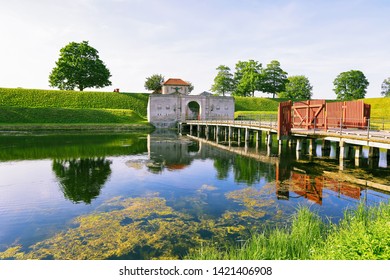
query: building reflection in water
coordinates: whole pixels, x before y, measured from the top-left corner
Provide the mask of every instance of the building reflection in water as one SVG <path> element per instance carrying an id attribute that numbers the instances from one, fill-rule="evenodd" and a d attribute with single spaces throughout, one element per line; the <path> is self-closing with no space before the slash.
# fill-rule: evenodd
<path id="1" fill-rule="evenodd" d="M 294 158 L 295 149 L 291 150 L 291 155 L 285 154 L 283 158 L 267 156 L 268 151 L 250 150 L 240 147 L 229 147 L 202 139 L 195 140 L 185 137 L 178 137 L 174 131 L 164 130 L 158 131 L 148 136 L 148 159 L 143 159 L 142 165 L 147 167 L 148 171 L 155 173 L 160 173 L 164 170 L 172 171 L 184 169 L 197 159 L 203 159 L 210 158 L 214 160 L 214 167 L 217 172 L 217 177 L 226 178 L 230 171 L 234 173 L 235 182 L 244 182 L 250 185 L 260 181 L 262 177 L 270 181 L 275 181 L 276 189 L 276 197 L 280 200 L 287 200 L 295 198 L 304 198 L 319 205 L 323 204 L 324 193 L 339 197 L 343 196 L 357 201 L 362 199 L 362 192 L 368 186 L 387 193 L 390 191 L 389 186 L 356 178 L 342 173 L 335 164 L 334 172 L 327 171 L 325 166 L 313 172 L 312 164 L 319 165 L 312 161 L 307 165 Z M 317 144 L 316 151 L 317 157 L 323 157 L 322 146 Z M 126 163 L 127 165 L 133 167 L 139 163 L 136 159 Z M 332 153 L 328 158 L 332 158 Z M 222 151 L 227 149 L 229 152 Z"/>

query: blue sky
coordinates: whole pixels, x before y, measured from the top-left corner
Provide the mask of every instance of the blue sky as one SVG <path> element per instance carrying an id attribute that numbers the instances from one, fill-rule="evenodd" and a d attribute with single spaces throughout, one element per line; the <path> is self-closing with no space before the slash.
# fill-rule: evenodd
<path id="1" fill-rule="evenodd" d="M 252 59 L 259 61 L 265 66 L 272 60 L 278 60 L 289 75 L 306 75 L 313 86 L 314 98 L 334 98 L 333 81 L 340 72 L 352 70 L 361 70 L 370 82 L 366 97 L 380 97 L 380 87 L 384 79 L 390 76 L 390 1 L 384 0 L 322 0 L 243 0 L 239 1 L 225 0 L 181 0 L 152 1 L 142 0 L 33 0 L 0 0 L 0 87 L 49 88 L 48 77 L 59 56 L 59 50 L 71 41 L 78 42 L 86 40 L 99 51 L 100 57 L 111 71 L 113 85 L 102 90 L 112 91 L 115 87 L 128 92 L 145 92 L 144 86 L 145 78 L 153 74 L 162 74 L 167 78 L 180 78 L 192 82 L 197 93 L 210 89 L 216 73 L 215 68 L 222 64 L 229 66 L 233 71 L 236 61 Z"/>

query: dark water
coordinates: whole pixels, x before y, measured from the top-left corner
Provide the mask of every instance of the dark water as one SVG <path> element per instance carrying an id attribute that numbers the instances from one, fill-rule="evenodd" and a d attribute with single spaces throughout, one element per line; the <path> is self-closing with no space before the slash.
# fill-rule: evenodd
<path id="1" fill-rule="evenodd" d="M 358 203 L 370 205 L 389 200 L 390 194 L 379 189 L 390 184 L 390 173 L 388 168 L 380 168 L 364 163 L 358 168 L 349 160 L 341 172 L 338 161 L 327 157 L 300 155 L 298 160 L 294 149 L 285 147 L 281 157 L 276 157 L 279 147 L 272 147 L 268 154 L 266 147 L 243 147 L 233 152 L 167 132 L 157 132 L 153 134 L 71 135 L 0 136 L 0 259 L 163 259 L 182 258 L 192 249 L 211 242 L 223 245 L 229 242 L 242 242 L 252 233 L 268 227 L 286 225 L 297 208 L 304 205 L 336 222 L 341 218 L 344 209 L 356 207 Z M 353 179 L 360 178 L 359 186 Z"/>

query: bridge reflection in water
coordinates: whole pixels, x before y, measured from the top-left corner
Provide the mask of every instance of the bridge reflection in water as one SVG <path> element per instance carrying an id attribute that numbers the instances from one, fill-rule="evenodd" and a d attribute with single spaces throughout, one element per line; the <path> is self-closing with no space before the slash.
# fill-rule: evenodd
<path id="1" fill-rule="evenodd" d="M 199 137 L 188 135 L 187 137 L 194 140 L 199 141 L 199 148 L 200 154 L 203 147 L 209 145 L 240 155 L 256 159 L 258 161 L 274 165 L 275 169 L 275 175 L 276 195 L 279 200 L 286 200 L 303 197 L 317 204 L 322 205 L 323 195 L 332 196 L 336 196 L 342 199 L 349 199 L 358 201 L 367 199 L 364 193 L 372 189 L 378 192 L 382 192 L 386 194 L 390 194 L 390 185 L 386 179 L 380 178 L 368 180 L 363 177 L 373 177 L 361 171 L 361 176 L 354 176 L 354 169 L 351 168 L 351 172 L 346 172 L 346 170 L 339 170 L 336 163 L 330 165 L 328 161 L 332 159 L 327 151 L 328 156 L 325 157 L 323 152 L 319 153 L 318 157 L 313 162 L 313 154 L 306 154 L 300 150 L 300 156 L 292 160 L 287 148 L 283 150 L 280 155 L 272 153 L 275 147 L 267 146 L 266 151 L 260 150 L 258 145 L 248 146 L 250 145 L 238 146 L 234 146 L 230 145 L 226 142 L 219 143 Z M 321 158 L 325 159 L 325 165 L 321 167 Z M 294 146 L 289 151 L 295 151 Z M 313 164 L 318 166 L 314 168 Z"/>

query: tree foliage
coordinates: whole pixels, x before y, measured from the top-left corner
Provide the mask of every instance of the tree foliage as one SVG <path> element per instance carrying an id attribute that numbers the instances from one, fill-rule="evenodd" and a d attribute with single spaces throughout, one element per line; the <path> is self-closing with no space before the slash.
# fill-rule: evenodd
<path id="1" fill-rule="evenodd" d="M 386 97 L 390 97 L 390 77 L 386 79 L 385 79 L 382 84 L 381 87 L 381 95 L 385 96 Z"/>
<path id="2" fill-rule="evenodd" d="M 312 93 L 312 86 L 310 83 L 308 78 L 302 75 L 297 75 L 299 76 L 292 76 L 288 77 L 288 82 L 285 87 L 285 91 L 280 93 L 278 96 L 282 98 L 297 99 L 311 99 Z"/>
<path id="3" fill-rule="evenodd" d="M 230 72 L 230 68 L 224 65 L 220 65 L 215 69 L 218 70 L 217 76 L 214 79 L 214 83 L 211 88 L 211 90 L 219 95 L 221 95 L 225 96 L 225 93 L 228 93 L 233 91 L 234 87 L 234 83 L 233 76 Z"/>
<path id="4" fill-rule="evenodd" d="M 254 96 L 254 92 L 260 89 L 261 82 L 262 78 L 262 64 L 257 61 L 253 60 L 247 61 L 238 61 L 235 67 L 236 71 L 234 75 L 235 88 L 232 95 L 241 96 Z"/>
<path id="5" fill-rule="evenodd" d="M 363 98 L 365 97 L 367 87 L 369 83 L 365 76 L 361 71 L 357 70 L 351 70 L 349 71 L 340 73 L 335 79 L 333 83 L 334 85 L 334 92 L 336 93 L 337 99 L 342 100 L 351 100 Z"/>
<path id="6" fill-rule="evenodd" d="M 144 86 L 146 90 L 154 91 L 152 92 L 154 93 L 161 93 L 162 85 L 164 81 L 164 76 L 160 74 L 154 74 L 153 76 L 147 77 Z"/>
<path id="7" fill-rule="evenodd" d="M 89 45 L 87 40 L 80 43 L 71 42 L 60 50 L 60 56 L 56 64 L 49 76 L 49 83 L 51 87 L 57 87 L 62 90 L 71 90 L 78 88 L 81 92 L 86 88 L 92 88 L 90 87 L 101 88 L 112 84 L 109 79 L 111 76 L 110 72 L 103 62 L 99 57 L 97 50 L 90 46 Z"/>
<path id="8" fill-rule="evenodd" d="M 275 98 L 275 94 L 285 91 L 285 87 L 287 82 L 288 82 L 287 76 L 287 72 L 281 69 L 280 64 L 278 61 L 274 60 L 272 61 L 271 61 L 263 71 L 263 79 L 261 87 L 261 90 L 264 92 L 269 93 L 273 95 L 273 98 Z"/>
<path id="9" fill-rule="evenodd" d="M 189 84 L 188 91 L 190 94 L 194 89 L 194 87 L 192 83 L 188 81 L 185 81 Z"/>

